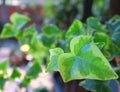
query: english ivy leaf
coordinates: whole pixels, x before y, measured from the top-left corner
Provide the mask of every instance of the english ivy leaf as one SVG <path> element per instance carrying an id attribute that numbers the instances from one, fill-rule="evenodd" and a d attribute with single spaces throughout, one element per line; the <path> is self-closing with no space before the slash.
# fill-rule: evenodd
<path id="1" fill-rule="evenodd" d="M 120 25 L 119 27 L 120 23 L 120 16 L 118 15 L 117 15 L 113 17 L 107 22 L 107 26 L 110 30 L 108 31 L 115 32 L 120 32 Z"/>
<path id="2" fill-rule="evenodd" d="M 30 18 L 24 15 L 17 13 L 13 13 L 10 17 L 10 21 L 13 23 L 14 27 L 18 29 L 19 30 L 28 22 L 30 21 Z"/>
<path id="3" fill-rule="evenodd" d="M 25 28 L 23 33 L 23 37 L 30 36 L 32 36 L 36 31 L 37 33 L 36 27 L 35 29 L 35 25 L 30 25 L 29 27 Z"/>
<path id="4" fill-rule="evenodd" d="M 82 23 L 78 20 L 74 20 L 74 21 L 68 30 L 66 34 L 66 36 L 76 36 L 83 33 L 81 29 L 82 27 Z"/>
<path id="5" fill-rule="evenodd" d="M 34 33 L 34 34 L 31 40 L 30 44 L 31 50 L 30 48 L 30 53 L 33 55 L 35 55 L 35 53 L 38 53 L 36 54 L 37 56 L 34 57 L 40 56 L 41 56 L 41 57 L 45 55 L 46 51 L 46 49 L 43 45 L 41 41 L 39 40 L 37 36 L 38 36 L 37 33 L 38 32 Z M 36 51 L 37 52 L 35 52 L 35 51 Z M 34 52 L 34 53 L 33 54 L 33 52 Z"/>
<path id="6" fill-rule="evenodd" d="M 20 78 L 21 74 L 17 69 L 17 68 L 14 67 L 13 69 L 12 76 L 11 74 L 10 79 L 14 80 L 16 78 Z"/>
<path id="7" fill-rule="evenodd" d="M 60 31 L 57 26 L 50 24 L 52 25 L 47 25 L 43 27 L 42 31 L 44 35 L 52 37 L 50 36 L 56 36 L 60 34 Z"/>
<path id="8" fill-rule="evenodd" d="M 32 78 L 36 78 L 41 71 L 42 71 L 40 65 L 38 61 L 34 61 L 32 65 L 28 70 L 27 72 L 27 76 L 31 77 Z"/>
<path id="9" fill-rule="evenodd" d="M 90 91 L 101 92 L 112 92 L 109 86 L 106 82 L 106 81 L 90 80 L 86 80 L 82 82 L 81 81 L 80 86 L 81 86 Z"/>
<path id="10" fill-rule="evenodd" d="M 58 59 L 60 55 L 64 53 L 64 51 L 60 48 L 56 48 L 54 49 L 50 49 L 50 61 L 47 67 L 47 71 L 51 71 L 49 72 L 54 71 L 59 71 L 58 66 Z"/>
<path id="11" fill-rule="evenodd" d="M 1 34 L 1 37 L 4 38 L 14 37 L 16 34 L 17 33 L 16 30 L 14 30 L 12 25 L 8 23 L 6 24 L 5 24 Z"/>
<path id="12" fill-rule="evenodd" d="M 6 80 L 5 78 L 1 77 L 0 78 L 0 89 L 3 90 Z"/>
<path id="13" fill-rule="evenodd" d="M 80 79 L 89 79 L 106 80 L 114 79 L 118 78 L 117 74 L 114 72 L 106 58 L 105 58 L 101 52 L 98 48 L 93 41 L 93 38 L 89 36 L 84 36 L 83 35 L 73 38 L 70 44 L 71 53 L 65 53 L 61 55 L 60 56 L 58 62 L 58 67 L 62 76 L 63 80 L 66 82 L 71 81 L 69 80 Z M 106 73 L 107 71 L 107 75 Z"/>
<path id="14" fill-rule="evenodd" d="M 97 18 L 91 17 L 87 19 L 87 24 L 89 28 L 93 28 L 95 30 L 101 32 L 105 32 L 105 30 L 103 26 L 99 21 Z"/>
<path id="15" fill-rule="evenodd" d="M 95 32 L 94 38 L 94 42 L 98 42 L 102 43 L 103 41 L 104 45 L 104 48 L 107 48 L 105 49 L 109 48 L 110 43 L 108 35 L 104 33 L 97 32 L 96 34 Z"/>
<path id="16" fill-rule="evenodd" d="M 20 87 L 23 88 L 21 87 L 26 87 L 30 84 L 31 78 L 32 77 L 26 76 L 25 76 L 22 82 L 22 83 L 19 84 Z"/>
<path id="17" fill-rule="evenodd" d="M 74 21 L 66 33 L 66 39 L 67 37 L 66 44 L 67 50 L 71 49 L 69 47 L 71 39 L 75 37 L 73 36 L 79 36 L 77 35 L 85 34 L 85 32 L 82 28 L 83 25 L 82 22 L 81 22 L 78 20 L 74 20 Z"/>
<path id="18" fill-rule="evenodd" d="M 2 61 L 0 64 L 0 68 L 1 74 L 0 72 L 0 77 L 5 77 L 3 76 L 7 74 L 8 64 L 8 60 L 4 60 L 6 61 Z"/>
<path id="19" fill-rule="evenodd" d="M 120 47 L 120 32 L 116 32 L 112 34 L 114 35 L 111 36 L 111 38 L 114 43 Z"/>

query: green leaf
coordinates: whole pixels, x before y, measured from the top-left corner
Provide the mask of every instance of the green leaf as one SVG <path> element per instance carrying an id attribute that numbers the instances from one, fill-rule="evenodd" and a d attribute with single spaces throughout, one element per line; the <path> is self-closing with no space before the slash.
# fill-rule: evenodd
<path id="1" fill-rule="evenodd" d="M 81 81 L 80 86 L 81 86 L 90 91 L 101 92 L 112 92 L 110 88 L 105 81 L 89 80 L 86 80 L 82 82 Z"/>
<path id="2" fill-rule="evenodd" d="M 58 59 L 60 55 L 64 53 L 64 51 L 60 48 L 56 48 L 54 49 L 50 49 L 50 61 L 47 67 L 47 71 L 51 72 L 52 71 L 59 71 L 58 66 Z"/>
<path id="3" fill-rule="evenodd" d="M 54 36 L 50 37 L 43 35 L 39 35 L 40 40 L 42 41 L 43 45 L 49 48 L 55 47 L 57 43 L 57 38 Z"/>
<path id="4" fill-rule="evenodd" d="M 105 32 L 105 30 L 103 26 L 99 21 L 97 18 L 91 17 L 87 19 L 87 24 L 89 28 L 93 28 L 95 30 L 101 32 Z"/>
<path id="5" fill-rule="evenodd" d="M 7 74 L 8 64 L 8 60 L 4 60 L 6 61 L 2 61 L 0 64 L 0 77 L 5 77 L 3 76 Z"/>
<path id="6" fill-rule="evenodd" d="M 49 37 L 54 36 L 58 36 L 60 33 L 60 31 L 57 26 L 50 24 L 52 25 L 45 25 L 42 30 L 43 34 L 47 36 L 51 36 Z"/>
<path id="7" fill-rule="evenodd" d="M 23 88 L 21 87 L 26 87 L 30 84 L 31 78 L 32 77 L 26 76 L 25 76 L 22 82 L 22 83 L 19 84 L 20 87 Z"/>
<path id="8" fill-rule="evenodd" d="M 17 13 L 13 13 L 10 17 L 10 21 L 13 23 L 14 27 L 18 29 L 19 30 L 28 22 L 30 21 L 30 18 L 27 16 Z"/>
<path id="9" fill-rule="evenodd" d="M 107 27 L 110 29 L 109 32 L 120 32 L 120 25 L 119 27 L 120 23 L 120 16 L 118 15 L 114 16 L 107 22 Z"/>
<path id="10" fill-rule="evenodd" d="M 5 24 L 1 34 L 2 39 L 3 38 L 14 37 L 16 34 L 17 33 L 16 30 L 14 30 L 12 25 L 8 23 L 6 24 Z"/>
<path id="11" fill-rule="evenodd" d="M 61 55 L 60 56 L 58 60 L 58 67 L 62 76 L 63 80 L 66 82 L 71 81 L 69 80 L 80 79 L 89 79 L 106 80 L 114 79 L 118 78 L 117 74 L 114 72 L 106 58 L 105 58 L 101 52 L 98 48 L 93 41 L 93 38 L 89 36 L 85 36 L 81 35 L 81 36 L 76 37 L 73 39 L 72 40 L 70 44 L 71 53 L 65 53 Z M 107 71 L 107 75 L 106 73 Z"/>
<path id="12" fill-rule="evenodd" d="M 36 78 L 41 71 L 42 71 L 40 65 L 38 61 L 34 61 L 32 65 L 28 70 L 27 72 L 27 76 L 31 77 L 32 78 Z"/>
<path id="13" fill-rule="evenodd" d="M 13 69 L 12 75 L 11 73 L 10 79 L 14 80 L 16 78 L 20 78 L 21 74 L 17 69 L 15 66 Z"/>
<path id="14" fill-rule="evenodd" d="M 120 32 L 116 32 L 112 34 L 111 38 L 114 43 L 120 47 Z"/>
<path id="15" fill-rule="evenodd" d="M 94 42 L 97 42 L 104 43 L 104 48 L 107 48 L 105 49 L 109 48 L 110 43 L 108 35 L 104 33 L 97 32 L 96 34 L 95 32 L 94 38 Z"/>
<path id="16" fill-rule="evenodd" d="M 3 90 L 4 88 L 4 84 L 5 86 L 6 79 L 2 77 L 0 77 L 0 89 Z"/>
<path id="17" fill-rule="evenodd" d="M 46 52 L 46 48 L 44 47 L 42 43 L 38 38 L 37 32 L 35 33 L 34 33 L 29 45 L 30 45 L 30 52 L 33 56 L 37 57 L 39 56 L 40 58 L 40 56 L 43 57 L 44 56 Z M 38 54 L 35 54 L 36 53 Z M 36 56 L 36 55 L 37 55 L 38 56 Z"/>
<path id="18" fill-rule="evenodd" d="M 34 24 L 32 25 L 28 26 L 30 27 L 25 28 L 23 33 L 23 37 L 30 36 L 32 36 L 36 31 L 37 33 L 37 31 Z"/>
<path id="19" fill-rule="evenodd" d="M 81 29 L 82 27 L 82 23 L 78 20 L 74 20 L 74 21 L 68 30 L 66 34 L 66 36 L 75 36 L 79 35 L 83 33 Z"/>
<path id="20" fill-rule="evenodd" d="M 74 21 L 66 33 L 66 39 L 67 37 L 66 41 L 66 45 L 68 52 L 70 48 L 71 47 L 69 47 L 71 39 L 75 37 L 76 36 L 85 34 L 85 29 L 84 31 L 82 27 L 83 27 L 82 21 L 81 23 L 79 20 L 74 20 Z"/>

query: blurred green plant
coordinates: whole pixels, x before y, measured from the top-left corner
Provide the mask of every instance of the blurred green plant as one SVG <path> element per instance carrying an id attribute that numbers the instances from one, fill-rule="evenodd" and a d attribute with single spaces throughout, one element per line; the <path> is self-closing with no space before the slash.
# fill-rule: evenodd
<path id="1" fill-rule="evenodd" d="M 57 26 L 48 24 L 43 27 L 42 29 L 42 33 L 37 32 L 35 25 L 25 26 L 26 23 L 30 21 L 30 20 L 31 19 L 26 16 L 16 13 L 14 13 L 10 18 L 10 19 L 12 23 L 9 23 L 5 25 L 3 30 L 1 34 L 1 38 L 15 37 L 18 41 L 22 48 L 22 49 L 25 53 L 29 53 L 33 58 L 33 62 L 32 64 L 26 72 L 27 72 L 22 81 L 19 85 L 21 86 L 19 87 L 24 87 L 28 86 L 31 80 L 36 78 L 42 70 L 41 66 L 44 59 L 48 60 L 49 62 L 47 66 L 46 71 L 51 72 L 55 71 L 59 71 L 65 83 L 66 82 L 78 79 L 90 79 L 93 81 L 85 80 L 83 84 L 82 82 L 80 85 L 86 88 L 90 88 L 87 84 L 91 83 L 90 85 L 92 89 L 89 90 L 99 90 L 99 88 L 95 85 L 99 85 L 106 89 L 107 92 L 108 85 L 104 84 L 105 80 L 117 79 L 119 77 L 118 76 L 112 68 L 108 61 L 110 61 L 117 57 L 120 57 L 120 40 L 118 40 L 119 34 L 120 16 L 116 16 L 111 19 L 104 25 L 101 24 L 97 18 L 91 17 L 87 19 L 87 23 L 85 24 L 79 21 L 80 20 L 75 20 L 68 30 L 68 31 L 64 32 L 60 31 L 60 30 Z M 20 78 L 21 75 L 17 68 L 13 68 L 13 72 L 10 76 L 6 76 L 6 71 L 8 67 L 8 61 L 4 61 L 4 62 L 0 64 L 0 77 L 1 75 L 0 80 L 0 85 L 1 90 L 4 87 L 5 81 L 10 80 L 15 80 L 15 78 Z M 49 48 L 50 50 L 50 60 L 49 57 Z M 115 66 L 119 69 L 120 71 L 119 66 Z M 27 47 L 27 49 L 23 48 Z M 95 81 L 98 80 L 100 81 Z"/>

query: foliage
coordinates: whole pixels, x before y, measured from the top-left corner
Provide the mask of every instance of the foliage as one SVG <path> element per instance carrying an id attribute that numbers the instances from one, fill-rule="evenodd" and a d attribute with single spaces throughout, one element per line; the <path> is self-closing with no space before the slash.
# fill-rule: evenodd
<path id="1" fill-rule="evenodd" d="M 120 16 L 116 16 L 111 19 L 104 25 L 101 24 L 98 19 L 97 19 L 93 17 L 88 18 L 86 24 L 83 23 L 78 20 L 74 20 L 73 24 L 70 27 L 67 32 L 63 32 L 55 25 L 45 25 L 42 29 L 42 33 L 37 32 L 35 25 L 25 26 L 26 23 L 30 21 L 31 20 L 27 17 L 23 15 L 16 13 L 14 13 L 10 18 L 10 19 L 12 23 L 11 24 L 9 23 L 5 25 L 1 35 L 2 38 L 15 37 L 21 45 L 22 49 L 25 53 L 29 53 L 33 58 L 33 62 L 32 64 L 26 72 L 27 72 L 22 81 L 19 85 L 21 86 L 19 87 L 25 87 L 29 85 L 30 81 L 38 76 L 40 72 L 42 72 L 41 66 L 42 62 L 40 61 L 44 61 L 44 58 L 49 61 L 46 71 L 51 72 L 55 71 L 59 71 L 65 83 L 66 82 L 78 79 L 92 79 L 90 80 L 85 80 L 81 85 L 89 89 L 91 85 L 92 90 L 98 90 L 96 91 L 101 92 L 103 91 L 98 91 L 99 90 L 98 85 L 103 88 L 106 89 L 106 92 L 110 90 L 108 86 L 106 86 L 106 82 L 105 80 L 117 79 L 118 75 L 114 71 L 109 63 L 112 59 L 116 57 L 120 57 L 120 45 L 119 34 L 119 30 Z M 6 80 L 13 80 L 16 78 L 20 78 L 21 75 L 17 68 L 13 68 L 13 73 L 9 76 L 7 76 L 7 79 L 4 79 L 4 76 L 7 74 L 4 72 L 0 76 L 0 84 L 1 84 L 0 88 L 2 89 L 4 84 Z M 8 63 L 5 62 L 0 64 L 0 70 L 2 71 L 6 71 L 7 67 L 8 67 Z M 49 48 L 50 50 L 50 60 L 49 57 Z M 27 47 L 26 51 L 23 47 Z"/>

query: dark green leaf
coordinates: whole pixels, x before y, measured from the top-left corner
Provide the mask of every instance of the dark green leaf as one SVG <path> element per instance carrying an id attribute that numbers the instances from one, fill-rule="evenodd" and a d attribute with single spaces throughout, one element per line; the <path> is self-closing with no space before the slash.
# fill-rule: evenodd
<path id="1" fill-rule="evenodd" d="M 91 17 L 87 19 L 87 23 L 88 27 L 100 32 L 105 32 L 105 30 L 103 26 L 99 21 L 97 18 Z"/>
<path id="2" fill-rule="evenodd" d="M 81 86 L 90 91 L 101 92 L 112 92 L 110 88 L 105 82 L 106 81 L 102 81 L 92 80 L 86 80 L 82 82 L 81 81 L 80 86 Z"/>
<path id="3" fill-rule="evenodd" d="M 58 66 L 58 59 L 60 55 L 64 53 L 64 51 L 60 48 L 56 48 L 54 49 L 50 49 L 50 61 L 47 67 L 47 71 L 51 71 L 49 72 L 54 71 L 59 71 Z"/>
<path id="4" fill-rule="evenodd" d="M 52 25 L 47 25 L 43 27 L 42 31 L 44 35 L 49 36 L 58 36 L 60 33 L 60 31 L 57 26 L 50 24 Z"/>
<path id="5" fill-rule="evenodd" d="M 90 79 L 105 80 L 114 79 L 118 78 L 117 74 L 114 72 L 106 58 L 105 58 L 101 52 L 98 48 L 93 41 L 92 37 L 88 36 L 81 36 L 83 35 L 76 37 L 73 39 L 72 40 L 70 44 L 71 53 L 67 53 L 60 55 L 58 62 L 58 67 L 62 76 L 62 77 L 65 82 L 76 79 L 82 79 L 87 78 L 85 79 Z M 107 71 L 107 75 L 106 73 Z"/>
<path id="6" fill-rule="evenodd" d="M 23 88 L 21 87 L 26 87 L 30 84 L 31 78 L 32 77 L 26 76 L 25 76 L 22 82 L 22 83 L 19 84 L 20 87 Z"/>
<path id="7" fill-rule="evenodd" d="M 10 79 L 14 80 L 16 78 L 20 78 L 21 74 L 17 69 L 17 68 L 14 67 L 13 70 L 12 75 L 11 73 Z"/>
<path id="8" fill-rule="evenodd" d="M 27 72 L 27 76 L 31 77 L 32 78 L 36 78 L 42 70 L 41 69 L 40 65 L 38 61 L 34 61 L 32 65 Z"/>
<path id="9" fill-rule="evenodd" d="M 3 90 L 6 80 L 5 78 L 1 77 L 0 78 L 0 89 Z"/>

